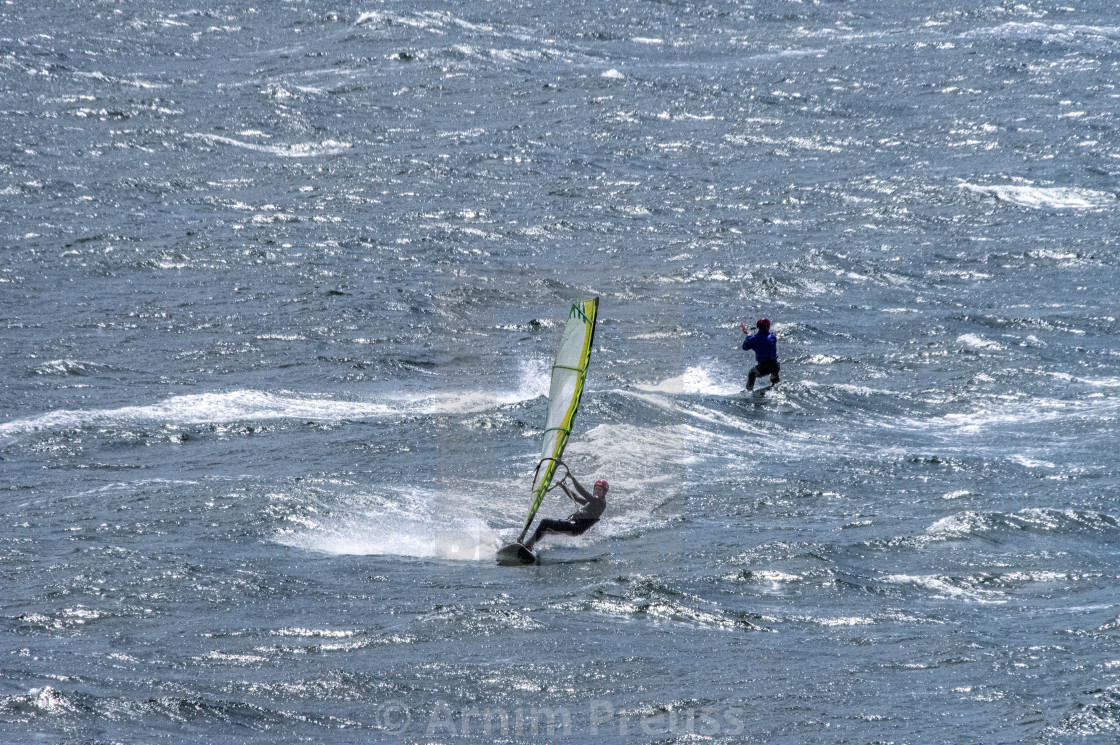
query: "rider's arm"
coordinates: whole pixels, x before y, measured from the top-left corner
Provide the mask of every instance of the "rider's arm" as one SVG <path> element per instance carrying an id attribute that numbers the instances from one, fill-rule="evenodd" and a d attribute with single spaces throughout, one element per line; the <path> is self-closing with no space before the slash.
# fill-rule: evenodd
<path id="1" fill-rule="evenodd" d="M 578 492 L 584 499 L 577 499 L 581 504 L 585 503 L 592 498 L 592 494 L 587 491 L 576 479 L 573 474 L 572 476 L 569 471 L 569 477 Z M 576 499 L 574 495 L 572 499 Z"/>
<path id="2" fill-rule="evenodd" d="M 562 480 L 559 485 L 564 492 L 574 501 L 578 504 L 586 504 L 588 500 L 582 499 L 579 495 L 573 494 L 565 485 Z"/>

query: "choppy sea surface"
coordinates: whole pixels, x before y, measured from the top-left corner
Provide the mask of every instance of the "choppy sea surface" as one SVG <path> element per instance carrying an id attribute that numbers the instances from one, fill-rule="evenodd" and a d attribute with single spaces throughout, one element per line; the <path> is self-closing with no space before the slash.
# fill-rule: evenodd
<path id="1" fill-rule="evenodd" d="M 1120 182 L 1120 13 L 1113 2 L 533 2 L 8 2 L 0 12 L 0 741 L 134 743 L 604 742 L 1114 744 L 1120 737 Z M 566 459 L 581 481 L 611 480 L 605 519 L 581 539 L 546 539 L 538 567 L 499 568 L 493 554 L 523 521 L 544 419 L 550 359 L 570 302 L 602 298 L 589 386 Z M 772 318 L 784 369 L 777 389 L 747 396 L 739 321 Z M 551 497 L 541 515 L 565 516 L 571 507 Z"/>

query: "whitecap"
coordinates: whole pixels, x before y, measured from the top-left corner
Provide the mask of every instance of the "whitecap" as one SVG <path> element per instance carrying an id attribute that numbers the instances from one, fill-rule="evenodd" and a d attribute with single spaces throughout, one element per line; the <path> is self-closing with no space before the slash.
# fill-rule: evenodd
<path id="1" fill-rule="evenodd" d="M 975 351 L 993 351 L 1002 350 L 1004 347 L 997 342 L 985 338 L 979 335 L 973 334 L 964 334 L 957 337 L 957 342 L 967 349 Z"/>
<path id="2" fill-rule="evenodd" d="M 1014 454 L 1009 457 L 1011 461 L 1023 466 L 1030 468 L 1056 468 L 1056 464 L 1046 461 L 1029 458 L 1025 455 L 1021 454 Z"/>
<path id="3" fill-rule="evenodd" d="M 476 413 L 532 400 L 547 394 L 549 382 L 545 362 L 527 362 L 522 365 L 520 386 L 511 390 L 477 390 L 424 393 L 395 392 L 381 396 L 377 402 L 354 401 L 284 395 L 252 390 L 195 394 L 173 397 L 157 403 L 108 409 L 76 410 L 60 410 L 0 424 L 0 436 L 11 436 L 26 432 L 77 427 L 103 426 L 122 423 L 197 424 L 227 424 L 231 422 L 293 419 L 297 420 L 334 421 L 374 419 L 392 415 L 450 415 Z"/>
<path id="4" fill-rule="evenodd" d="M 1070 419 L 1086 419 L 1111 420 L 1120 404 L 1120 399 L 1102 397 L 1090 397 L 1080 400 L 1057 400 L 1050 398 L 1018 399 L 1005 398 L 1003 403 L 996 403 L 989 408 L 979 407 L 967 412 L 954 413 L 922 419 L 908 418 L 899 420 L 899 425 L 906 429 L 940 431 L 943 436 L 955 441 L 964 433 L 976 433 L 1007 425 L 1014 425 L 1017 432 L 1022 432 L 1024 425 Z"/>
<path id="5" fill-rule="evenodd" d="M 127 422 L 153 422 L 173 424 L 214 424 L 248 420 L 295 419 L 328 420 L 357 419 L 383 416 L 393 410 L 383 404 L 300 398 L 247 390 L 233 392 L 196 394 L 174 397 L 154 404 L 97 410 L 61 410 L 0 424 L 0 435 L 12 435 L 23 432 L 61 428 L 93 426 Z"/>
<path id="6" fill-rule="evenodd" d="M 27 695 L 34 707 L 51 714 L 76 713 L 79 709 L 63 695 L 50 686 L 46 686 L 41 689 L 31 689 Z"/>
<path id="7" fill-rule="evenodd" d="M 1072 187 L 1044 187 L 1006 184 L 1000 185 L 979 185 L 962 182 L 959 187 L 975 193 L 991 196 L 1002 202 L 1006 202 L 1017 206 L 1034 209 L 1066 209 L 1090 211 L 1107 209 L 1115 206 L 1117 200 L 1114 194 L 1102 191 Z"/>
<path id="8" fill-rule="evenodd" d="M 1020 22 L 1009 22 L 993 27 L 972 30 L 962 34 L 961 38 L 967 39 L 992 38 L 1021 41 L 1035 41 L 1043 43 L 1059 43 L 1070 44 L 1080 41 L 1089 41 L 1111 45 L 1120 42 L 1120 26 L 1098 26 L 1078 24 L 1051 24 L 1035 21 L 1026 23 Z"/>
<path id="9" fill-rule="evenodd" d="M 349 143 L 329 139 L 319 143 L 303 143 L 272 145 L 248 142 L 213 134 L 194 133 L 185 135 L 189 138 L 205 140 L 212 143 L 223 144 L 278 156 L 298 158 L 333 155 L 343 152 L 353 146 Z"/>
<path id="10" fill-rule="evenodd" d="M 104 368 L 96 363 L 65 359 L 46 361 L 32 368 L 32 372 L 37 375 L 49 376 L 56 375 L 85 376 Z"/>
<path id="11" fill-rule="evenodd" d="M 1000 599 L 1001 593 L 969 586 L 967 582 L 937 575 L 916 575 L 896 574 L 883 577 L 882 581 L 888 584 L 903 585 L 909 585 L 932 593 L 934 597 L 941 597 L 981 603 L 1003 603 L 1007 600 Z"/>

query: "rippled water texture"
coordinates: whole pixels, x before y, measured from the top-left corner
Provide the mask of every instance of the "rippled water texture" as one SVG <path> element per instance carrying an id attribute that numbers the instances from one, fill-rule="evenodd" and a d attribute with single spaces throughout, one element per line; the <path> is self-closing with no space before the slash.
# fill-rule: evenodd
<path id="1" fill-rule="evenodd" d="M 917 2 L 579 3 L 292 2 L 200 4 L 109 1 L 5 4 L 0 24 L 0 740 L 81 743 L 634 742 L 1112 744 L 1120 737 L 1120 540 L 1118 246 L 1120 15 L 1112 2 Z M 538 567 L 498 568 L 493 553 L 519 530 L 544 419 L 549 361 L 570 302 L 602 296 L 590 382 L 566 459 L 581 481 L 611 480 L 606 517 L 583 538 L 544 540 Z M 772 318 L 783 361 L 779 388 L 747 396 L 739 321 Z M 541 514 L 562 517 L 572 508 L 551 497 Z"/>

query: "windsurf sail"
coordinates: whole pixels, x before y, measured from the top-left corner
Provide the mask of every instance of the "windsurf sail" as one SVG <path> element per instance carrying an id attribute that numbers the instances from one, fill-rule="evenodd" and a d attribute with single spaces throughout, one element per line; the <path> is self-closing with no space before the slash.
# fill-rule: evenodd
<path id="1" fill-rule="evenodd" d="M 552 367 L 548 414 L 543 439 L 541 458 L 534 478 L 530 510 L 518 543 L 524 539 L 550 486 L 558 464 L 569 439 L 584 387 L 593 340 L 599 299 L 595 297 L 572 305 L 561 339 L 559 349 Z"/>

